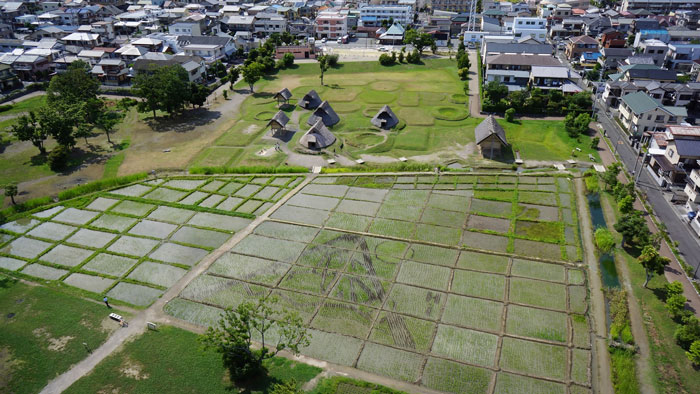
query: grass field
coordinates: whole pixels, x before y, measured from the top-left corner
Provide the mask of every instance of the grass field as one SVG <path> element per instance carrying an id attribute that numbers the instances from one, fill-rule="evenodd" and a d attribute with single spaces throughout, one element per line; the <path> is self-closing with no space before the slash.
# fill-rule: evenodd
<path id="1" fill-rule="evenodd" d="M 227 372 L 222 364 L 220 355 L 212 351 L 206 352 L 201 350 L 196 334 L 173 327 L 162 326 L 156 331 L 148 331 L 133 341 L 126 344 L 120 351 L 109 356 L 103 361 L 88 375 L 74 383 L 65 393 L 121 392 L 126 393 L 191 393 L 195 392 L 218 393 L 244 392 L 249 393 L 268 393 L 274 384 L 294 378 L 300 386 L 315 377 L 322 369 L 281 358 L 275 358 L 267 361 L 265 365 L 268 372 L 268 377 L 244 386 L 231 383 Z"/>
<path id="2" fill-rule="evenodd" d="M 260 140 L 268 132 L 265 121 L 279 109 L 272 95 L 283 88 L 289 88 L 295 96 L 284 110 L 291 119 L 289 129 L 298 130 L 287 144 L 294 150 L 300 137 L 309 127 L 305 122 L 310 112 L 295 106 L 296 101 L 313 88 L 323 100 L 328 100 L 342 120 L 330 128 L 343 144 L 337 143 L 332 146 L 335 151 L 354 159 L 363 154 L 381 155 L 395 158 L 430 154 L 442 152 L 442 156 L 431 160 L 436 161 L 458 157 L 451 150 L 474 142 L 473 129 L 483 120 L 469 117 L 467 106 L 456 71 L 454 62 L 446 59 L 426 59 L 423 65 L 380 66 L 377 62 L 347 63 L 328 71 L 324 78 L 325 86 L 320 86 L 317 64 L 300 64 L 257 82 L 255 89 L 256 93 L 244 101 L 236 123 L 217 140 L 212 148 L 205 150 L 193 161 L 193 165 L 241 165 L 253 162 L 278 162 L 280 157 L 262 157 L 255 154 L 262 149 L 271 146 L 275 143 Z M 587 157 L 588 152 L 598 156 L 589 146 L 587 136 L 578 141 L 569 138 L 564 130 L 562 122 L 522 120 L 519 124 L 502 122 L 508 138 L 525 159 L 552 160 L 565 160 L 571 158 L 572 149 L 580 148 L 579 156 Z M 406 127 L 399 131 L 383 132 L 371 126 L 370 120 L 381 106 L 387 104 Z M 216 157 L 214 153 L 246 148 L 241 153 Z M 246 89 L 248 85 L 239 81 L 237 88 Z"/>
<path id="3" fill-rule="evenodd" d="M 0 286 L 0 309 L 3 315 L 0 319 L 0 391 L 11 393 L 36 393 L 50 380 L 87 356 L 87 352 L 82 343 L 87 343 L 91 349 L 97 348 L 118 325 L 107 317 L 109 311 L 100 302 L 91 302 L 44 287 L 23 284 L 16 282 Z"/>

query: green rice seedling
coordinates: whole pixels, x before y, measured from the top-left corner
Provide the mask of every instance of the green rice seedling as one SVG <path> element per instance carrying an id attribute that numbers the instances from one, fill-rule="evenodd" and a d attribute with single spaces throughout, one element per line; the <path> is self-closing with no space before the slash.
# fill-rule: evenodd
<path id="1" fill-rule="evenodd" d="M 266 221 L 255 228 L 254 233 L 269 237 L 301 242 L 311 242 L 318 232 L 320 230 L 314 227 L 300 226 L 270 221 Z"/>
<path id="2" fill-rule="evenodd" d="M 358 235 L 344 232 L 328 230 L 321 230 L 311 243 L 315 245 L 321 245 L 351 250 L 356 249 L 357 245 L 362 242 L 363 237 Z"/>
<path id="3" fill-rule="evenodd" d="M 311 338 L 309 346 L 301 349 L 301 353 L 314 358 L 326 360 L 339 365 L 352 366 L 357 358 L 363 343 L 363 341 L 359 339 L 347 336 L 310 329 L 309 331 Z"/>
<path id="4" fill-rule="evenodd" d="M 513 264 L 511 270 L 511 275 L 543 280 L 562 282 L 565 282 L 565 269 L 562 265 L 544 263 L 535 261 L 519 259 L 513 259 Z"/>
<path id="5" fill-rule="evenodd" d="M 466 213 L 442 210 L 428 206 L 424 210 L 420 219 L 420 222 L 429 224 L 447 226 L 457 228 L 462 228 L 466 218 Z"/>
<path id="6" fill-rule="evenodd" d="M 574 269 L 569 269 L 567 270 L 568 276 L 568 283 L 574 285 L 583 285 L 585 282 L 585 275 L 583 271 L 582 270 Z"/>
<path id="7" fill-rule="evenodd" d="M 253 234 L 250 234 L 231 249 L 233 252 L 255 256 L 277 261 L 288 262 L 294 262 L 306 246 L 306 244 L 297 242 L 265 237 Z"/>
<path id="8" fill-rule="evenodd" d="M 424 289 L 400 284 L 395 284 L 392 289 L 386 302 L 383 309 L 411 315 L 421 318 L 424 318 L 433 320 L 437 319 L 440 314 L 440 309 L 446 297 L 444 293 Z"/>
<path id="9" fill-rule="evenodd" d="M 418 263 L 410 261 L 403 261 L 399 274 L 396 281 L 412 285 L 430 288 L 438 290 L 446 291 L 448 286 L 451 274 L 451 269 L 444 267 L 428 264 Z"/>
<path id="10" fill-rule="evenodd" d="M 332 297 L 345 301 L 355 303 L 377 307 L 381 305 L 388 292 L 390 286 L 390 282 L 381 280 L 375 277 L 358 276 L 343 274 L 338 281 L 331 293 Z"/>
<path id="11" fill-rule="evenodd" d="M 380 256 L 400 258 L 404 256 L 409 243 L 400 241 L 390 240 L 382 238 L 367 236 L 361 238 L 363 241 L 358 242 L 357 250 L 366 253 L 376 254 Z"/>
<path id="12" fill-rule="evenodd" d="M 183 269 L 169 265 L 145 261 L 138 265 L 135 269 L 131 271 L 127 278 L 137 281 L 156 285 L 158 286 L 169 287 L 175 284 L 187 271 Z"/>
<path id="13" fill-rule="evenodd" d="M 297 206 L 308 208 L 326 210 L 330 211 L 334 209 L 338 204 L 340 200 L 336 198 L 324 196 L 320 196 L 305 194 L 297 194 L 288 200 L 287 204 Z"/>
<path id="14" fill-rule="evenodd" d="M 569 296 L 569 301 L 570 307 L 572 312 L 582 314 L 586 312 L 588 308 L 587 289 L 583 286 L 568 286 Z"/>
<path id="15" fill-rule="evenodd" d="M 591 352 L 588 350 L 576 349 L 572 349 L 572 355 L 571 378 L 574 382 L 585 385 L 590 385 L 591 361 Z"/>
<path id="16" fill-rule="evenodd" d="M 509 337 L 503 338 L 500 362 L 500 367 L 507 371 L 517 372 L 554 379 L 563 380 L 566 378 L 567 361 L 567 348 L 563 346 L 552 345 L 528 341 Z"/>
<path id="17" fill-rule="evenodd" d="M 507 217 L 511 217 L 512 207 L 512 203 L 498 201 L 484 200 L 473 198 L 471 201 L 470 210 L 472 213 L 483 214 L 487 216 Z"/>
<path id="18" fill-rule="evenodd" d="M 379 218 L 402 220 L 412 222 L 417 221 L 421 216 L 423 205 L 414 205 L 384 202 L 380 208 L 376 215 Z"/>
<path id="19" fill-rule="evenodd" d="M 328 293 L 335 282 L 338 273 L 332 270 L 317 268 L 297 267 L 293 267 L 286 275 L 281 282 L 279 286 L 283 288 L 323 295 Z"/>
<path id="20" fill-rule="evenodd" d="M 554 193 L 541 192 L 531 191 L 520 191 L 518 194 L 518 201 L 522 203 L 529 203 L 534 204 L 556 206 L 557 204 L 556 194 Z"/>
<path id="21" fill-rule="evenodd" d="M 222 308 L 230 307 L 234 308 L 244 301 L 261 297 L 268 294 L 268 290 L 263 287 L 235 280 L 207 275 L 201 275 L 196 278 L 181 292 L 180 297 L 193 301 L 201 302 L 215 305 Z"/>
<path id="22" fill-rule="evenodd" d="M 336 248 L 324 245 L 316 245 L 310 244 L 302 253 L 297 260 L 297 264 L 318 268 L 329 269 L 343 270 L 345 266 L 350 259 L 353 253 L 351 250 Z"/>
<path id="23" fill-rule="evenodd" d="M 165 313 L 176 318 L 201 326 L 213 326 L 220 320 L 223 310 L 221 309 L 198 303 L 183 299 L 178 297 L 173 299 L 166 304 L 164 308 Z"/>
<path id="24" fill-rule="evenodd" d="M 448 227 L 425 224 L 418 224 L 414 238 L 418 240 L 429 242 L 445 244 L 446 245 L 455 246 L 460 243 L 462 230 Z"/>
<path id="25" fill-rule="evenodd" d="M 379 310 L 371 308 L 366 306 L 341 302 L 330 299 L 327 299 L 321 307 L 311 323 L 311 327 L 341 334 L 348 335 L 363 339 L 368 335 L 373 321 Z"/>
<path id="26" fill-rule="evenodd" d="M 284 204 L 285 205 L 275 211 L 271 216 L 274 219 L 306 224 L 316 225 L 319 226 L 323 224 L 331 213 L 328 211 L 306 208 L 293 206 Z"/>
<path id="27" fill-rule="evenodd" d="M 219 276 L 223 276 L 261 284 L 273 286 L 277 284 L 281 278 L 290 268 L 290 264 L 267 260 L 255 257 L 242 255 L 233 253 L 227 253 L 218 258 L 210 267 L 207 272 Z"/>
<path id="28" fill-rule="evenodd" d="M 509 300 L 513 302 L 543 307 L 565 311 L 566 309 L 566 287 L 563 285 L 552 283 L 520 278 L 511 278 L 510 285 Z"/>
<path id="29" fill-rule="evenodd" d="M 369 252 L 355 252 L 352 256 L 345 268 L 346 272 L 359 275 L 381 278 L 382 279 L 393 280 L 399 268 L 400 259 L 389 256 L 383 256 L 367 253 Z"/>
<path id="30" fill-rule="evenodd" d="M 30 264 L 24 267 L 21 272 L 26 275 L 42 279 L 51 280 L 56 280 L 62 277 L 69 272 L 66 270 L 60 269 L 40 264 L 34 263 L 35 264 Z"/>
<path id="31" fill-rule="evenodd" d="M 423 356 L 413 353 L 395 349 L 381 345 L 371 343 L 367 343 L 364 347 L 357 364 L 358 369 L 413 383 L 418 380 L 421 366 L 424 360 Z"/>
<path id="32" fill-rule="evenodd" d="M 481 330 L 496 332 L 500 331 L 503 312 L 503 304 L 499 302 L 449 294 L 442 317 L 442 322 L 445 323 L 475 328 Z"/>
<path id="33" fill-rule="evenodd" d="M 144 195 L 143 194 L 143 198 L 153 200 L 172 202 L 178 201 L 185 197 L 189 193 L 182 191 L 180 191 L 163 187 L 159 187 L 154 190 Z"/>
<path id="34" fill-rule="evenodd" d="M 451 267 L 454 266 L 459 253 L 458 250 L 420 244 L 412 244 L 411 246 L 404 256 L 408 259 L 415 261 L 442 265 Z"/>
<path id="35" fill-rule="evenodd" d="M 553 382 L 504 372 L 499 372 L 497 378 L 495 392 L 507 394 L 531 393 L 552 394 L 566 394 L 567 392 L 566 385 Z"/>
<path id="36" fill-rule="evenodd" d="M 463 212 L 467 212 L 469 208 L 469 198 L 460 196 L 432 193 L 428 201 L 428 207 L 436 208 L 450 211 Z"/>
<path id="37" fill-rule="evenodd" d="M 562 260 L 562 255 L 561 248 L 559 244 L 541 242 L 516 238 L 514 241 L 514 253 L 519 255 L 526 256 L 544 258 L 555 260 Z"/>
<path id="38" fill-rule="evenodd" d="M 370 226 L 368 231 L 371 233 L 407 239 L 411 239 L 415 233 L 416 225 L 415 223 L 389 219 L 375 218 Z"/>
<path id="39" fill-rule="evenodd" d="M 493 372 L 485 369 L 441 359 L 429 357 L 423 373 L 422 385 L 434 390 L 445 392 L 458 394 L 467 393 L 487 393 Z"/>
<path id="40" fill-rule="evenodd" d="M 335 228 L 343 230 L 365 232 L 373 219 L 370 217 L 353 214 L 338 212 L 332 212 L 323 226 L 330 228 Z"/>
<path id="41" fill-rule="evenodd" d="M 566 343 L 568 337 L 567 320 L 567 315 L 564 313 L 532 308 L 510 304 L 508 308 L 506 327 L 506 332 L 510 334 Z"/>
<path id="42" fill-rule="evenodd" d="M 451 326 L 440 324 L 438 328 L 432 348 L 432 353 L 448 357 L 453 359 L 483 366 L 493 366 L 495 362 L 495 358 L 498 342 L 498 336 L 482 332 Z"/>
<path id="43" fill-rule="evenodd" d="M 473 271 L 459 270 L 455 270 L 451 287 L 452 292 L 464 295 L 499 300 L 503 300 L 505 292 L 505 277 L 500 275 Z"/>
<path id="44" fill-rule="evenodd" d="M 140 306 L 145 306 L 149 305 L 157 299 L 159 298 L 163 291 L 158 289 L 124 282 L 120 282 L 106 294 L 109 297 L 135 305 Z"/>
<path id="45" fill-rule="evenodd" d="M 583 348 L 590 348 L 591 342 L 590 335 L 590 331 L 587 318 L 585 315 L 581 315 L 573 314 L 571 317 L 571 321 L 573 328 L 573 342 L 575 346 Z"/>
<path id="46" fill-rule="evenodd" d="M 457 262 L 457 268 L 461 268 L 482 271 L 505 274 L 507 271 L 509 258 L 505 256 L 481 253 L 469 251 L 462 251 Z"/>
<path id="47" fill-rule="evenodd" d="M 381 312 L 376 321 L 369 339 L 378 343 L 402 348 L 414 351 L 423 352 L 428 351 L 432 343 L 432 338 L 436 328 L 436 324 L 432 322 L 411 317 L 391 312 Z"/>
<path id="48" fill-rule="evenodd" d="M 500 252 L 504 253 L 508 250 L 509 244 L 509 238 L 498 235 L 473 231 L 464 231 L 462 237 L 462 245 L 471 248 Z"/>

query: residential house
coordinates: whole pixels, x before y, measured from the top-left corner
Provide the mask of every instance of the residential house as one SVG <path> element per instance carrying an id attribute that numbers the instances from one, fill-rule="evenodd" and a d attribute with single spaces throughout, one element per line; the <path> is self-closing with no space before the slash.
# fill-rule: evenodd
<path id="1" fill-rule="evenodd" d="M 0 63 L 0 92 L 5 92 L 21 88 L 22 84 L 17 76 L 13 71 L 10 65 Z"/>
<path id="2" fill-rule="evenodd" d="M 673 30 L 669 29 L 669 42 L 674 43 L 690 43 L 697 42 L 700 38 L 700 30 L 691 30 L 683 28 L 684 29 Z"/>
<path id="3" fill-rule="evenodd" d="M 602 66 L 603 70 L 617 69 L 620 63 L 621 63 L 628 58 L 633 54 L 633 50 L 630 48 L 603 47 L 601 50 L 601 55 L 598 59 L 598 63 Z"/>
<path id="4" fill-rule="evenodd" d="M 431 0 L 432 10 L 441 10 L 461 13 L 470 11 L 470 0 Z"/>
<path id="5" fill-rule="evenodd" d="M 96 50 L 81 50 L 77 55 L 78 59 L 90 64 L 90 66 L 94 66 L 99 63 L 103 59 L 109 58 L 108 56 L 104 51 Z"/>
<path id="6" fill-rule="evenodd" d="M 649 29 L 645 30 L 642 30 L 635 33 L 635 38 L 633 42 L 632 46 L 635 47 L 639 46 L 643 41 L 652 39 L 659 40 L 665 43 L 670 42 L 670 37 L 669 33 L 667 29 Z"/>
<path id="7" fill-rule="evenodd" d="M 642 92 L 646 94 L 660 104 L 668 106 L 687 106 L 692 103 L 700 101 L 700 83 L 696 82 L 681 83 L 671 82 L 661 82 L 653 80 L 625 81 L 618 80 L 616 81 L 607 81 L 601 98 L 605 103 L 608 108 L 614 109 L 618 107 L 621 97 L 631 93 Z"/>
<path id="8" fill-rule="evenodd" d="M 138 59 L 134 62 L 132 67 L 133 71 L 132 78 L 142 72 L 149 73 L 154 69 L 164 66 L 175 65 L 179 65 L 183 67 L 187 73 L 190 82 L 200 82 L 204 80 L 206 76 L 206 63 L 204 59 L 198 56 L 168 55 L 164 55 L 164 59 L 156 59 L 142 58 Z"/>
<path id="9" fill-rule="evenodd" d="M 598 47 L 598 42 L 594 38 L 587 36 L 577 36 L 569 39 L 567 44 L 566 51 L 566 55 L 569 60 L 576 60 L 580 58 L 583 53 L 595 53 L 599 52 Z"/>
<path id="10" fill-rule="evenodd" d="M 384 105 L 371 120 L 371 124 L 378 128 L 388 130 L 398 125 L 399 121 L 397 117 L 388 105 Z"/>
<path id="11" fill-rule="evenodd" d="M 386 32 L 382 33 L 379 37 L 380 44 L 395 45 L 399 45 L 403 43 L 405 33 L 405 29 L 402 25 L 398 23 L 394 23 L 388 28 Z M 439 44 L 440 46 L 438 37 L 434 37 L 438 46 Z M 446 34 L 444 33 L 435 33 L 438 34 Z"/>
<path id="12" fill-rule="evenodd" d="M 558 66 L 532 66 L 530 74 L 530 79 L 528 85 L 531 88 L 538 88 L 544 90 L 558 90 L 566 94 L 571 94 L 583 91 L 576 83 L 581 80 L 581 76 L 573 71 L 569 67 L 562 65 Z"/>
<path id="13" fill-rule="evenodd" d="M 260 37 L 264 37 L 274 33 L 280 34 L 287 31 L 287 19 L 275 13 L 258 13 L 255 17 L 253 33 Z"/>
<path id="14" fill-rule="evenodd" d="M 631 11 L 637 9 L 643 9 L 655 14 L 662 15 L 681 10 L 695 10 L 700 9 L 700 0 L 622 0 L 620 7 L 620 12 Z"/>
<path id="15" fill-rule="evenodd" d="M 126 82 L 128 78 L 128 70 L 124 61 L 120 59 L 115 59 L 105 58 L 92 67 L 91 73 L 100 80 L 101 84 L 116 86 L 120 85 Z"/>
<path id="16" fill-rule="evenodd" d="M 648 135 L 650 159 L 649 168 L 651 174 L 659 185 L 664 186 L 670 184 L 683 185 L 688 181 L 687 175 L 698 168 L 697 162 L 700 157 L 700 128 L 688 125 L 669 125 L 668 127 Z M 692 200 L 697 199 L 697 175 L 690 182 L 690 187 L 686 187 L 685 191 L 690 195 Z"/>
<path id="17" fill-rule="evenodd" d="M 583 19 L 585 25 L 583 30 L 583 34 L 591 36 L 596 37 L 605 32 L 613 31 L 612 28 L 612 22 L 609 16 L 602 15 L 598 15 L 596 16 L 586 17 Z"/>
<path id="18" fill-rule="evenodd" d="M 255 16 L 247 15 L 232 15 L 223 20 L 221 24 L 228 28 L 228 31 L 232 33 L 242 31 L 249 32 L 253 32 L 255 19 Z"/>
<path id="19" fill-rule="evenodd" d="M 46 57 L 38 55 L 28 55 L 24 54 L 19 56 L 12 62 L 11 67 L 20 79 L 24 81 L 35 81 L 42 80 L 50 74 L 50 70 L 51 62 Z"/>
<path id="20" fill-rule="evenodd" d="M 511 31 L 517 38 L 530 36 L 542 42 L 547 38 L 547 20 L 543 18 L 533 17 L 517 17 L 513 19 Z"/>
<path id="21" fill-rule="evenodd" d="M 266 125 L 270 127 L 272 136 L 275 137 L 284 137 L 287 131 L 286 127 L 290 119 L 287 116 L 282 110 L 279 110 Z"/>
<path id="22" fill-rule="evenodd" d="M 327 101 L 323 101 L 313 112 L 307 120 L 307 124 L 313 125 L 319 120 L 321 120 L 325 126 L 332 126 L 336 124 L 341 120 L 334 110 Z"/>
<path id="23" fill-rule="evenodd" d="M 672 82 L 676 82 L 676 73 L 671 70 L 664 69 L 654 65 L 642 64 L 633 64 L 631 65 L 624 65 L 619 68 L 620 73 L 617 75 L 610 75 L 611 79 L 626 81 L 641 81 L 646 80 L 655 81 L 663 83 Z"/>
<path id="24" fill-rule="evenodd" d="M 561 66 L 560 62 L 552 56 L 540 55 L 528 55 L 500 54 L 498 55 L 491 55 L 486 57 L 484 69 L 484 83 L 495 81 L 505 84 L 510 91 L 522 90 L 527 86 L 531 78 L 531 73 L 533 66 L 552 67 Z"/>
<path id="25" fill-rule="evenodd" d="M 177 43 L 187 56 L 198 56 L 204 59 L 208 65 L 215 61 L 227 58 L 235 52 L 236 48 L 232 37 L 228 36 L 178 36 Z"/>
<path id="26" fill-rule="evenodd" d="M 275 57 L 278 59 L 282 58 L 286 53 L 292 53 L 296 59 L 316 59 L 315 46 L 311 45 L 283 45 L 277 47 Z"/>
<path id="27" fill-rule="evenodd" d="M 130 44 L 123 46 L 114 51 L 114 54 L 119 58 L 123 60 L 128 63 L 140 57 L 146 53 L 148 53 L 148 49 L 141 47 Z"/>
<path id="28" fill-rule="evenodd" d="M 205 32 L 206 26 L 205 16 L 201 14 L 195 14 L 180 19 L 173 22 L 168 28 L 169 33 L 175 35 L 200 36 Z"/>
<path id="29" fill-rule="evenodd" d="M 663 106 L 643 92 L 637 92 L 628 94 L 622 97 L 619 109 L 620 119 L 623 125 L 631 134 L 635 134 L 640 136 L 645 132 L 651 132 L 665 129 L 666 125 L 673 124 L 678 124 L 684 121 L 687 116 L 687 111 L 685 107 Z"/>
<path id="30" fill-rule="evenodd" d="M 602 48 L 625 48 L 626 44 L 626 35 L 621 32 L 613 30 L 606 30 L 601 36 L 600 40 L 600 44 Z"/>
<path id="31" fill-rule="evenodd" d="M 91 49 L 97 46 L 101 46 L 103 42 L 99 34 L 87 33 L 82 33 L 76 32 L 68 35 L 64 37 L 60 40 L 65 46 L 66 51 L 77 54 L 84 49 Z"/>
<path id="32" fill-rule="evenodd" d="M 22 26 L 19 26 L 15 19 L 16 18 L 23 15 L 28 13 L 28 2 L 18 1 L 7 1 L 3 2 L 0 2 L 0 22 L 11 26 L 15 29 Z"/>
<path id="33" fill-rule="evenodd" d="M 638 53 L 650 56 L 654 60 L 654 64 L 658 66 L 663 66 L 665 61 L 667 50 L 668 52 L 668 45 L 660 40 L 650 39 L 642 42 L 637 47 Z"/>
<path id="34" fill-rule="evenodd" d="M 347 16 L 336 10 L 326 10 L 318 13 L 315 22 L 315 30 L 316 38 L 325 38 L 334 39 L 345 36 L 348 32 L 347 23 Z"/>
<path id="35" fill-rule="evenodd" d="M 673 43 L 668 45 L 668 49 L 665 60 L 665 65 L 668 69 L 680 72 L 689 72 L 691 69 L 694 61 L 700 59 L 700 44 L 677 44 Z"/>

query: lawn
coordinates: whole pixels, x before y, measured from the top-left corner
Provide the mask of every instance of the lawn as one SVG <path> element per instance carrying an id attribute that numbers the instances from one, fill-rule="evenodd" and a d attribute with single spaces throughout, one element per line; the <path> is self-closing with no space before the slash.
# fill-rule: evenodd
<path id="1" fill-rule="evenodd" d="M 121 351 L 112 354 L 104 360 L 88 375 L 79 380 L 66 390 L 66 393 L 118 392 L 125 393 L 227 393 L 235 392 L 267 393 L 274 384 L 294 378 L 300 386 L 315 377 L 322 369 L 281 358 L 274 358 L 265 363 L 269 376 L 247 385 L 236 385 L 231 383 L 218 353 L 202 350 L 197 339 L 199 335 L 174 327 L 162 326 L 156 331 L 149 331 L 132 341 L 125 344 Z"/>
<path id="2" fill-rule="evenodd" d="M 457 76 L 455 62 L 447 59 L 426 59 L 423 65 L 405 64 L 385 67 L 376 62 L 350 62 L 331 69 L 324 75 L 324 87 L 319 83 L 317 63 L 309 63 L 296 65 L 259 81 L 255 86 L 255 93 L 244 101 L 236 123 L 213 145 L 217 148 L 228 149 L 249 146 L 256 149 L 246 149 L 241 155 L 213 155 L 211 149 L 205 150 L 193 161 L 191 165 L 222 165 L 233 166 L 251 163 L 278 164 L 284 159 L 263 158 L 258 155 L 260 150 L 271 147 L 275 142 L 263 142 L 262 138 L 267 133 L 266 120 L 279 109 L 272 95 L 281 89 L 288 88 L 293 94 L 290 105 L 283 109 L 290 119 L 289 128 L 297 131 L 287 143 L 289 149 L 296 150 L 300 136 L 310 127 L 305 122 L 310 112 L 294 105 L 302 96 L 312 89 L 316 90 L 322 100 L 328 100 L 342 121 L 329 128 L 339 140 L 327 150 L 355 159 L 365 154 L 387 156 L 394 158 L 440 153 L 440 158 L 430 158 L 426 160 L 440 161 L 460 158 L 451 150 L 474 142 L 474 129 L 483 119 L 469 117 L 461 82 Z M 567 137 L 562 122 L 531 120 L 525 120 L 518 124 L 503 124 L 509 141 L 520 149 L 523 159 L 560 160 L 570 159 L 572 150 L 578 147 L 583 150 L 577 154 L 587 160 L 587 153 L 596 153 L 588 147 L 590 138 L 583 136 L 580 142 Z M 398 130 L 383 132 L 371 126 L 370 120 L 381 106 L 387 104 L 402 122 Z M 235 87 L 246 90 L 248 85 L 241 81 Z"/>
<path id="3" fill-rule="evenodd" d="M 0 287 L 0 310 L 3 314 L 0 318 L 0 392 L 21 393 L 36 393 L 50 380 L 88 355 L 83 343 L 87 343 L 91 349 L 97 348 L 118 325 L 107 317 L 109 311 L 101 303 L 88 301 L 43 287 L 16 282 Z"/>
<path id="4" fill-rule="evenodd" d="M 45 104 L 46 100 L 46 95 L 39 95 L 19 102 L 15 104 L 12 104 L 11 108 L 5 111 L 0 111 L 0 116 L 13 115 L 32 111 L 36 110 L 40 107 Z"/>

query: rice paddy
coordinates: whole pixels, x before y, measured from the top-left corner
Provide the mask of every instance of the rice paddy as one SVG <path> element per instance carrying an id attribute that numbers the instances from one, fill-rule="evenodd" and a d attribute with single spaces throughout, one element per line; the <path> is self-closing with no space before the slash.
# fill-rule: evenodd
<path id="1" fill-rule="evenodd" d="M 521 387 L 564 392 L 572 381 L 577 389 L 589 389 L 590 344 L 584 271 L 578 269 L 578 230 L 572 208 L 559 206 L 560 200 L 575 201 L 567 178 L 494 175 L 390 176 L 381 175 L 341 176 L 317 177 L 275 211 L 189 285 L 164 310 L 175 317 L 204 326 L 212 324 L 216 312 L 252 298 L 274 293 L 280 300 L 280 307 L 298 312 L 313 334 L 310 346 L 301 350 L 305 355 L 443 391 L 454 392 L 488 392 L 492 385 L 510 393 Z M 520 197 L 520 186 L 532 187 L 544 198 Z M 572 225 L 562 221 L 564 208 L 572 215 Z M 565 238 L 567 228 L 576 236 Z M 528 230 L 518 231 L 524 221 Z"/>

